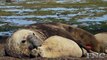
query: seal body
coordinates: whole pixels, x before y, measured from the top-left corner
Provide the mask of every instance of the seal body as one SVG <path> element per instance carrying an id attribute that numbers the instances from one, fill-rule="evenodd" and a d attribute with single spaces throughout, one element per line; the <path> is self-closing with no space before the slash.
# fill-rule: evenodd
<path id="1" fill-rule="evenodd" d="M 52 36 L 50 37 L 43 42 L 42 46 L 38 47 L 38 49 L 34 49 L 33 52 L 33 54 L 37 55 L 37 52 L 41 57 L 52 58 L 65 57 L 70 57 L 68 56 L 73 57 L 81 57 L 82 55 L 82 50 L 77 43 L 76 43 L 72 40 L 59 36 Z"/>
<path id="2" fill-rule="evenodd" d="M 99 48 L 100 52 L 101 52 L 105 53 L 103 52 L 107 53 L 107 32 L 103 32 L 101 33 L 95 34 L 95 37 L 98 41 L 100 46 L 100 50 Z"/>
<path id="3" fill-rule="evenodd" d="M 80 45 L 85 46 L 83 47 L 87 48 L 87 50 L 92 50 L 97 52 L 101 52 L 99 50 L 99 44 L 97 40 L 96 39 L 93 34 L 89 33 L 89 32 L 84 30 L 80 28 L 74 27 L 71 25 L 60 23 L 43 23 L 41 24 L 34 24 L 30 25 L 31 28 L 36 29 L 40 29 L 41 31 L 42 32 L 48 36 L 46 37 L 49 37 L 55 35 L 61 36 L 69 39 L 73 40 Z M 91 48 L 88 48 L 89 47 Z"/>

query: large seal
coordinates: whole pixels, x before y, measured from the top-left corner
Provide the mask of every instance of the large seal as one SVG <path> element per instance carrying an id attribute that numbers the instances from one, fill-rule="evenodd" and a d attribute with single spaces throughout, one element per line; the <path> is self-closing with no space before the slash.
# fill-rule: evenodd
<path id="1" fill-rule="evenodd" d="M 92 33 L 91 35 L 91 33 L 80 28 L 75 27 L 71 25 L 60 23 L 43 23 L 41 24 L 33 24 L 29 26 L 30 28 L 37 29 L 41 30 L 41 31 L 49 37 L 50 36 L 54 35 L 58 35 L 63 37 L 68 38 L 72 40 L 75 40 L 76 43 L 79 43 L 80 46 L 81 44 L 85 46 L 87 50 L 88 49 L 89 50 L 90 49 L 96 52 L 100 52 L 99 47 L 100 49 L 98 41 L 96 39 Z M 88 48 L 89 47 L 91 48 Z"/>
<path id="2" fill-rule="evenodd" d="M 82 55 L 83 55 L 87 52 L 84 50 L 81 49 L 83 48 L 80 48 L 78 44 L 72 40 L 59 36 L 52 36 L 50 37 L 44 41 L 42 45 L 39 47 L 37 48 L 39 49 L 34 49 L 32 50 L 32 54 L 36 55 L 34 56 L 40 55 L 42 57 L 49 58 L 53 58 L 66 57 L 82 57 Z"/>
<path id="3" fill-rule="evenodd" d="M 43 41 L 47 39 L 49 37 L 55 35 L 57 35 L 65 37 L 72 39 L 73 39 L 69 34 L 69 33 L 59 28 L 55 28 L 54 30 L 54 28 L 44 27 L 42 28 L 48 28 L 46 30 L 42 29 L 37 29 L 39 28 L 35 29 L 31 28 L 32 29 L 28 28 L 30 29 L 26 28 L 28 29 L 22 29 L 18 30 L 11 35 L 13 36 L 9 37 L 9 39 L 7 41 L 5 49 L 7 55 L 15 57 L 19 57 L 20 58 L 25 57 L 29 57 L 32 55 L 30 53 L 33 48 L 36 48 L 41 45 Z"/>

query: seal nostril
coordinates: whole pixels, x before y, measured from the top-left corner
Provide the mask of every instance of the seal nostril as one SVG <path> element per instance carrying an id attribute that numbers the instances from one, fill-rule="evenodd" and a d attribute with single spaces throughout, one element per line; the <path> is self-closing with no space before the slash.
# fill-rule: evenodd
<path id="1" fill-rule="evenodd" d="M 27 40 L 22 40 L 22 43 L 25 43 L 26 41 Z"/>
<path id="2" fill-rule="evenodd" d="M 32 34 L 35 35 L 35 33 Z"/>
<path id="3" fill-rule="evenodd" d="M 37 46 L 31 45 L 29 46 L 29 50 L 34 50 L 32 49 L 37 48 Z"/>
<path id="4" fill-rule="evenodd" d="M 31 45 L 30 47 L 29 45 L 29 50 L 31 50 L 35 48 Z"/>
<path id="5" fill-rule="evenodd" d="M 33 46 L 33 47 L 37 49 L 37 46 Z"/>

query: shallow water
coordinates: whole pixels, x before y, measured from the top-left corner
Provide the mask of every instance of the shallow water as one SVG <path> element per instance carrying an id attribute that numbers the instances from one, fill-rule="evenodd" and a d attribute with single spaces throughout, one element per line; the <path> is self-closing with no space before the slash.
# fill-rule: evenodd
<path id="1" fill-rule="evenodd" d="M 47 11 L 51 10 L 56 11 L 62 11 L 60 10 L 64 11 L 67 11 L 78 10 L 78 8 L 64 8 L 58 7 L 56 8 L 42 8 L 41 11 Z"/>
<path id="2" fill-rule="evenodd" d="M 2 5 L 4 6 L 0 6 L 0 9 L 5 8 L 9 9 L 8 8 L 10 9 L 11 8 L 22 8 L 22 6 L 6 6 Z"/>
<path id="3" fill-rule="evenodd" d="M 7 19 L 3 22 L 8 22 L 12 24 L 17 26 L 28 25 L 36 23 L 36 21 L 32 21 L 28 20 L 30 21 L 26 20 L 16 19 Z"/>
<path id="4" fill-rule="evenodd" d="M 48 20 L 52 20 L 49 18 L 58 19 L 56 20 L 60 19 L 64 19 L 65 21 L 74 20 L 74 18 L 76 18 L 75 21 L 79 22 L 83 22 L 81 25 L 89 26 L 89 24 L 85 23 L 83 23 L 89 21 L 90 23 L 90 21 L 94 22 L 93 21 L 99 22 L 97 21 L 105 21 L 106 23 L 107 19 L 107 13 L 106 15 L 107 11 L 107 7 L 100 6 L 96 7 L 87 7 L 89 6 L 85 7 L 80 7 L 82 8 L 78 7 L 80 8 L 76 7 L 73 7 L 69 8 L 61 7 L 45 8 L 39 8 L 41 9 L 33 8 L 26 8 L 23 6 L 13 6 L 1 5 L 0 7 L 0 11 L 6 12 L 10 12 L 13 14 L 8 16 L 2 16 L 1 14 L 0 19 L 0 21 L 3 22 L 7 22 L 12 25 L 15 26 L 13 25 L 18 26 L 20 26 L 32 24 L 39 22 L 35 19 L 43 20 L 44 21 L 50 19 Z M 51 12 L 55 14 L 49 14 L 51 15 L 47 14 L 41 14 L 43 13 L 39 14 L 35 14 L 36 12 L 40 11 L 39 12 L 51 11 Z M 97 12 L 99 14 L 101 13 L 102 15 L 98 17 L 99 16 L 95 16 Z M 0 26 L 6 25 L 4 23 L 2 24 L 0 24 Z M 28 4 L 33 4 L 33 2 L 31 3 L 28 2 Z M 5 33 L 0 33 L 1 35 Z M 80 17 L 85 16 L 82 18 Z"/>
<path id="5" fill-rule="evenodd" d="M 6 32 L 0 32 L 0 36 L 11 36 L 12 34 L 13 33 L 8 31 Z"/>
<path id="6" fill-rule="evenodd" d="M 19 19 L 30 18 L 34 18 L 36 16 L 32 15 L 27 15 L 25 16 L 0 16 L 0 18 L 5 19 Z"/>
<path id="7" fill-rule="evenodd" d="M 78 22 L 82 22 L 89 21 L 107 21 L 107 15 L 103 15 L 103 16 L 91 18 L 87 17 L 88 18 L 79 19 Z"/>
<path id="8" fill-rule="evenodd" d="M 2 11 L 11 12 L 33 12 L 37 10 L 35 9 L 5 9 Z"/>

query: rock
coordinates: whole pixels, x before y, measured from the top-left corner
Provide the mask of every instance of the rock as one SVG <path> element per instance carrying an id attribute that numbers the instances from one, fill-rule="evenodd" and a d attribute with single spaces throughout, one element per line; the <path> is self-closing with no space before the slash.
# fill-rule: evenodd
<path id="1" fill-rule="evenodd" d="M 5 55 L 4 46 L 3 44 L 0 44 L 0 57 L 1 57 Z"/>

